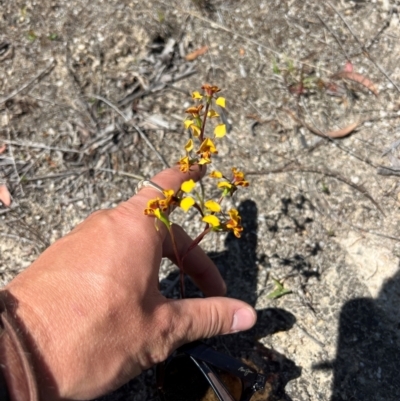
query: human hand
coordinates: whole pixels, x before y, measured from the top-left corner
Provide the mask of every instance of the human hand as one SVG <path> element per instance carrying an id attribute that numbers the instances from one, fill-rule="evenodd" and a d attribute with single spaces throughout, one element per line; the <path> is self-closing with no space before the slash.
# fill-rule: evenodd
<path id="1" fill-rule="evenodd" d="M 256 318 L 255 311 L 242 301 L 222 297 L 225 293 L 225 285 L 215 265 L 198 246 L 184 258 L 184 269 L 208 298 L 175 300 L 166 299 L 158 290 L 160 258 L 167 257 L 174 261 L 174 254 L 167 230 L 159 221 L 159 231 L 155 230 L 153 218 L 142 215 L 148 201 L 160 194 L 147 186 L 129 200 L 112 209 L 95 212 L 69 234 L 54 243 L 27 269 L 6 286 L 10 301 L 8 308 L 15 316 L 22 330 L 26 344 L 31 353 L 42 399 L 47 401 L 91 399 L 116 389 L 144 370 L 162 361 L 180 345 L 198 339 L 248 329 L 254 325 Z M 190 178 L 196 181 L 203 175 L 199 170 L 184 174 L 174 167 L 154 176 L 153 181 L 162 187 L 178 190 L 182 182 Z M 192 241 L 181 227 L 174 226 L 176 242 L 183 253 Z"/>

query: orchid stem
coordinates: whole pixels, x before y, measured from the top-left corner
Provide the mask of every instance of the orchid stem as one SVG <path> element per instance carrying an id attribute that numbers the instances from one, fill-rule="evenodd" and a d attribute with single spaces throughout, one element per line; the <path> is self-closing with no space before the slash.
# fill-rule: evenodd
<path id="1" fill-rule="evenodd" d="M 195 246 L 199 245 L 202 240 L 205 236 L 207 234 L 210 232 L 211 228 L 207 223 L 206 226 L 206 227 L 201 234 L 200 234 L 196 237 L 188 248 L 185 253 L 182 257 L 182 263 L 184 259 L 188 254 L 189 252 L 195 248 Z"/>
<path id="2" fill-rule="evenodd" d="M 177 264 L 179 269 L 180 279 L 180 294 L 182 299 L 185 298 L 184 274 L 183 265 L 183 258 L 180 257 L 179 252 L 177 248 L 175 238 L 174 236 L 172 227 L 171 226 L 169 230 L 170 234 L 172 243 L 175 256 Z"/>
<path id="3" fill-rule="evenodd" d="M 207 117 L 208 111 L 210 104 L 207 100 L 205 112 L 200 135 L 200 142 L 203 142 L 204 138 L 204 134 L 205 128 Z"/>

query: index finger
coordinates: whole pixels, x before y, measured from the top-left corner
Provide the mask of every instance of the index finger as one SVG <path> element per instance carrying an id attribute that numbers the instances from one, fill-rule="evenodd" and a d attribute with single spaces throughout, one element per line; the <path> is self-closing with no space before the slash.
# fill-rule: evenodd
<path id="1" fill-rule="evenodd" d="M 168 190 L 172 189 L 175 194 L 180 190 L 182 183 L 192 178 L 196 182 L 200 180 L 204 175 L 206 171 L 206 167 L 195 165 L 190 171 L 186 173 L 181 172 L 178 166 L 164 170 L 159 173 L 150 180 L 163 189 Z M 149 200 L 160 196 L 160 192 L 150 186 L 145 186 L 134 196 L 127 201 L 129 203 L 138 207 L 141 206 L 145 208 Z"/>
<path id="2" fill-rule="evenodd" d="M 127 201 L 120 204 L 116 209 L 125 210 L 129 216 L 130 221 L 136 220 L 136 228 L 143 232 L 154 232 L 154 217 L 144 215 L 144 211 L 149 200 L 154 199 L 158 197 L 162 199 L 164 196 L 157 190 L 149 186 L 148 187 L 144 187 L 135 195 Z M 185 173 L 181 172 L 178 166 L 161 171 L 150 180 L 165 190 L 173 189 L 175 194 L 178 192 L 183 182 L 192 179 L 196 181 L 200 180 L 204 175 L 206 171 L 205 166 L 193 166 L 189 172 Z M 157 222 L 161 232 L 159 237 L 162 241 L 164 239 L 167 231 L 161 222 Z"/>

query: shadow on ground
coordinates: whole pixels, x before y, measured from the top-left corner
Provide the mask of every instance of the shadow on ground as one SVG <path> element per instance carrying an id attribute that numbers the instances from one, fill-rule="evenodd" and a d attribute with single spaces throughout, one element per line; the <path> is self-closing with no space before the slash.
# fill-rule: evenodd
<path id="1" fill-rule="evenodd" d="M 400 375 L 398 366 L 400 358 L 399 340 L 397 332 L 400 328 L 400 269 L 396 275 L 385 283 L 377 299 L 367 298 L 358 298 L 348 301 L 342 308 L 340 316 L 339 336 L 336 360 L 314 366 L 314 369 L 333 369 L 334 379 L 331 401 L 353 400 L 374 401 L 394 401 L 400 399 Z"/>
<path id="2" fill-rule="evenodd" d="M 258 317 L 256 326 L 251 330 L 233 335 L 219 336 L 206 341 L 221 352 L 226 353 L 234 357 L 243 359 L 248 363 L 269 376 L 269 382 L 265 393 L 261 395 L 260 400 L 268 401 L 283 400 L 290 401 L 291 399 L 285 392 L 285 387 L 288 382 L 300 376 L 301 370 L 295 363 L 283 355 L 272 349 L 265 347 L 259 340 L 274 333 L 291 329 L 295 322 L 294 315 L 282 309 L 276 308 L 268 308 L 257 311 Z M 221 252 L 208 254 L 220 270 L 226 282 L 228 290 L 227 296 L 243 300 L 254 307 L 260 294 L 257 294 L 258 266 L 269 264 L 265 255 L 257 256 L 258 225 L 257 221 L 258 211 L 255 202 L 247 200 L 240 204 L 238 209 L 243 221 L 244 230 L 241 238 L 237 239 L 233 234 L 228 234 L 225 243 L 225 251 Z M 200 297 L 201 293 L 190 280 L 186 277 L 185 288 L 187 297 Z M 168 283 L 176 281 L 177 272 L 173 272 L 164 280 Z"/>
<path id="3" fill-rule="evenodd" d="M 243 358 L 270 377 L 271 386 L 268 394 L 264 394 L 261 399 L 266 400 L 292 400 L 285 392 L 285 387 L 288 382 L 300 376 L 301 370 L 295 363 L 283 355 L 272 349 L 266 347 L 258 340 L 276 332 L 289 330 L 295 324 L 295 317 L 291 313 L 279 308 L 267 308 L 257 311 L 258 317 L 256 326 L 251 330 L 242 333 L 214 338 L 210 342 L 219 350 L 239 358 Z M 258 296 L 257 286 L 258 267 L 268 263 L 264 255 L 257 256 L 257 232 L 258 226 L 257 219 L 258 213 L 256 203 L 250 200 L 243 201 L 238 209 L 243 221 L 244 231 L 242 236 L 239 240 L 232 234 L 228 235 L 225 242 L 226 251 L 216 254 L 209 254 L 220 270 L 227 284 L 228 291 L 227 296 L 238 298 L 255 307 Z"/>

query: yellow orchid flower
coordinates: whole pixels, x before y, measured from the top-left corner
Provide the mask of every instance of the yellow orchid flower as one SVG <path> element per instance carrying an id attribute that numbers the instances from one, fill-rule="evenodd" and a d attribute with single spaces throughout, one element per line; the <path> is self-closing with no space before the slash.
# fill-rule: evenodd
<path id="1" fill-rule="evenodd" d="M 205 138 L 201 145 L 199 149 L 196 153 L 200 155 L 200 159 L 198 163 L 202 165 L 211 163 L 211 154 L 218 154 L 218 152 L 213 141 L 209 138 Z"/>
<path id="2" fill-rule="evenodd" d="M 220 226 L 220 222 L 218 218 L 214 215 L 208 215 L 203 217 L 202 221 L 210 225 L 214 228 L 218 227 Z"/>
<path id="3" fill-rule="evenodd" d="M 174 190 L 166 190 L 163 191 L 166 198 L 161 200 L 160 198 L 152 199 L 148 201 L 147 206 L 144 211 L 144 215 L 153 216 L 157 218 L 161 221 L 166 225 L 169 230 L 170 226 L 170 222 L 167 215 L 163 213 L 168 210 L 169 206 L 173 203 L 175 203 Z"/>
<path id="4" fill-rule="evenodd" d="M 179 165 L 179 168 L 181 172 L 185 173 L 189 171 L 191 166 L 191 162 L 188 156 L 181 158 L 177 164 Z"/>
<path id="5" fill-rule="evenodd" d="M 211 159 L 210 159 L 206 157 L 201 157 L 198 162 L 199 165 L 202 165 L 211 164 Z"/>
<path id="6" fill-rule="evenodd" d="M 214 94 L 220 91 L 221 89 L 216 86 L 213 86 L 208 84 L 204 84 L 202 87 L 203 90 L 205 91 L 206 95 L 212 97 L 213 95 Z"/>
<path id="7" fill-rule="evenodd" d="M 191 197 L 187 196 L 181 200 L 179 204 L 180 207 L 186 212 L 195 204 L 195 200 Z M 190 193 L 194 188 L 196 184 L 194 180 L 192 179 L 188 179 L 190 180 L 184 181 L 181 185 L 181 190 L 186 193 Z"/>
<path id="8" fill-rule="evenodd" d="M 211 200 L 209 200 L 205 202 L 204 206 L 209 210 L 214 213 L 217 213 L 221 211 L 221 207 L 219 203 L 218 202 Z"/>
<path id="9" fill-rule="evenodd" d="M 220 116 L 215 110 L 211 109 L 210 109 L 207 114 L 207 117 L 211 118 L 215 118 Z"/>
<path id="10" fill-rule="evenodd" d="M 184 121 L 185 128 L 188 129 L 190 128 L 192 131 L 193 136 L 198 137 L 200 136 L 201 130 L 199 126 L 192 120 L 189 119 Z"/>
<path id="11" fill-rule="evenodd" d="M 179 206 L 186 212 L 195 204 L 195 200 L 191 197 L 189 196 L 184 198 L 180 201 Z"/>
<path id="12" fill-rule="evenodd" d="M 228 181 L 222 181 L 217 184 L 217 187 L 224 190 L 223 191 L 222 196 L 226 196 L 228 195 L 232 196 L 237 189 L 237 188 L 235 185 Z"/>
<path id="13" fill-rule="evenodd" d="M 174 190 L 170 189 L 172 190 L 163 190 L 163 193 L 165 197 L 165 199 L 162 199 L 158 201 L 161 211 L 166 212 L 171 205 L 176 202 L 174 191 Z"/>
<path id="14" fill-rule="evenodd" d="M 216 171 L 212 171 L 209 175 L 209 177 L 213 178 L 217 178 L 218 179 L 223 177 L 223 175 L 220 171 L 214 170 Z"/>
<path id="15" fill-rule="evenodd" d="M 240 186 L 247 187 L 249 186 L 249 182 L 244 180 L 244 173 L 238 170 L 238 169 L 234 167 L 232 168 L 233 178 L 233 184 L 236 186 Z"/>
<path id="16" fill-rule="evenodd" d="M 229 222 L 228 220 L 225 225 L 227 229 L 231 230 L 237 238 L 240 238 L 243 228 L 240 224 L 241 222 L 241 218 L 237 210 L 236 209 L 232 209 L 228 211 L 230 218 Z"/>
<path id="17" fill-rule="evenodd" d="M 204 106 L 201 104 L 197 106 L 193 106 L 187 109 L 185 112 L 192 115 L 195 119 L 196 118 L 200 116 L 200 113 Z"/>
<path id="18" fill-rule="evenodd" d="M 144 213 L 146 215 L 155 215 L 156 210 L 159 210 L 159 198 L 157 198 L 155 199 L 149 200 L 147 203 L 147 208 L 145 208 Z"/>
<path id="19" fill-rule="evenodd" d="M 194 124 L 189 128 L 191 128 L 193 136 L 195 137 L 199 137 L 201 133 L 201 129 L 196 125 Z"/>
<path id="20" fill-rule="evenodd" d="M 201 145 L 200 146 L 199 150 L 197 152 L 198 154 L 202 154 L 206 153 L 211 154 L 218 154 L 218 152 L 214 143 L 210 138 L 205 138 Z"/>
<path id="21" fill-rule="evenodd" d="M 195 92 L 192 92 L 192 99 L 196 99 L 200 100 L 204 97 L 197 91 L 193 91 Z"/>
<path id="22" fill-rule="evenodd" d="M 191 179 L 182 183 L 181 188 L 182 191 L 186 193 L 190 193 L 194 188 L 196 184 L 193 179 Z"/>
<path id="23" fill-rule="evenodd" d="M 218 97 L 215 102 L 216 104 L 217 105 L 223 108 L 225 108 L 225 104 L 226 102 L 224 97 Z"/>
<path id="24" fill-rule="evenodd" d="M 229 189 L 229 190 L 233 188 L 234 186 L 233 184 L 227 181 L 222 181 L 217 184 L 218 188 L 225 188 Z"/>
<path id="25" fill-rule="evenodd" d="M 193 123 L 194 125 L 194 121 L 189 119 L 185 119 L 187 120 L 184 120 L 184 125 L 187 130 Z"/>
<path id="26" fill-rule="evenodd" d="M 185 146 L 185 151 L 188 153 L 192 151 L 194 146 L 194 144 L 192 140 L 193 139 L 189 139 Z"/>
<path id="27" fill-rule="evenodd" d="M 214 130 L 214 134 L 216 138 L 221 138 L 225 136 L 227 132 L 225 124 L 220 124 L 216 126 Z"/>

